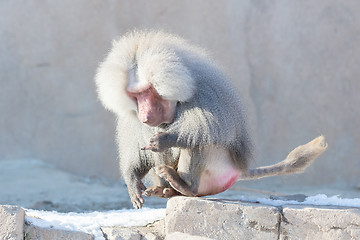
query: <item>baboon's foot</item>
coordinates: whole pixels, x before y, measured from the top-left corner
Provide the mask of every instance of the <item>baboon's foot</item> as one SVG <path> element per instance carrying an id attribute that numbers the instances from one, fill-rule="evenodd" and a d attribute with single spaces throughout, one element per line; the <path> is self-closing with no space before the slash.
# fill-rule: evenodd
<path id="1" fill-rule="evenodd" d="M 159 186 L 151 186 L 144 191 L 144 195 L 148 197 L 152 196 L 164 198 L 169 198 L 176 195 L 180 195 L 180 193 L 179 193 L 172 188 L 170 188 Z"/>
<path id="2" fill-rule="evenodd" d="M 192 191 L 190 187 L 182 180 L 178 174 L 172 167 L 165 165 L 161 165 L 154 168 L 157 175 L 168 182 L 171 186 L 173 188 L 178 192 L 186 196 L 197 196 Z"/>

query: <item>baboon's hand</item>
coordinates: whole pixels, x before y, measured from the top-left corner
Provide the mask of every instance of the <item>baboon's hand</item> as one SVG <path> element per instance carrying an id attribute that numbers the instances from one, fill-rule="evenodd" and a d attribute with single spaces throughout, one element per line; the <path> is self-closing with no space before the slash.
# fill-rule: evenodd
<path id="1" fill-rule="evenodd" d="M 174 147 L 176 144 L 177 136 L 175 135 L 163 132 L 158 132 L 150 138 L 149 143 L 149 145 L 141 148 L 141 150 L 151 150 L 155 152 L 160 152 L 172 147 Z"/>
<path id="2" fill-rule="evenodd" d="M 129 195 L 134 207 L 134 208 L 139 209 L 141 208 L 144 202 L 144 200 L 142 196 L 142 191 L 146 190 L 146 188 L 144 184 L 140 181 L 136 183 L 134 187 L 130 188 L 128 188 Z"/>

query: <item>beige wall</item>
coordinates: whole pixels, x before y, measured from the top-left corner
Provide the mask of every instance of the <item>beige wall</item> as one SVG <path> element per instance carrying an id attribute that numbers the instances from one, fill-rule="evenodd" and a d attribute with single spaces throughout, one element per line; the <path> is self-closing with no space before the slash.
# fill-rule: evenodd
<path id="1" fill-rule="evenodd" d="M 325 134 L 329 143 L 328 151 L 303 175 L 271 179 L 277 182 L 296 185 L 331 184 L 354 186 L 360 181 L 360 66 L 360 2 L 355 0 L 343 1 L 339 0 L 271 1 L 250 0 L 244 1 L 166 1 L 99 1 L 80 0 L 50 1 L 0 1 L 0 159 L 37 158 L 54 163 L 61 168 L 87 175 L 117 176 L 116 149 L 114 142 L 114 117 L 104 110 L 96 98 L 93 80 L 95 69 L 110 47 L 112 39 L 134 28 L 161 28 L 183 36 L 211 51 L 214 57 L 229 74 L 242 94 L 248 111 L 248 117 L 257 148 L 255 166 L 273 163 L 283 159 L 292 148 L 308 141 L 320 134 Z"/>

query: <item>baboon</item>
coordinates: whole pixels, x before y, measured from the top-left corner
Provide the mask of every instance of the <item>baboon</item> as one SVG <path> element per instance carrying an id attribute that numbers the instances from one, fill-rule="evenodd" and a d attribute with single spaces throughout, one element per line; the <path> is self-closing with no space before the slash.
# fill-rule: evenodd
<path id="1" fill-rule="evenodd" d="M 252 145 L 245 120 L 243 107 L 238 93 L 231 85 L 226 75 L 217 66 L 204 50 L 179 37 L 159 31 L 132 31 L 115 41 L 105 60 L 99 65 L 95 79 L 99 97 L 105 108 L 117 114 L 117 141 L 119 149 L 121 174 L 127 185 L 130 198 L 135 208 L 141 208 L 144 202 L 142 192 L 147 196 L 170 197 L 174 195 L 197 196 L 213 195 L 224 191 L 229 188 L 239 179 L 248 179 L 302 172 L 319 155 L 328 147 L 323 135 L 293 150 L 285 160 L 275 165 L 248 170 L 248 163 L 252 158 Z M 155 169 L 154 186 L 146 188 L 141 179 L 152 169 Z"/>

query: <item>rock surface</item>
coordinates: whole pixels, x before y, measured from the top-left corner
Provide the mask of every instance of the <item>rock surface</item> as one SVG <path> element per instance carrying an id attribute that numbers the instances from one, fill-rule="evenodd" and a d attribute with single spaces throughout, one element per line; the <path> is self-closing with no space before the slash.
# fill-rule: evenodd
<path id="1" fill-rule="evenodd" d="M 134 229 L 123 227 L 101 227 L 102 231 L 107 240 L 141 240 L 141 234 L 137 231 Z"/>
<path id="2" fill-rule="evenodd" d="M 167 214 L 165 218 L 165 230 L 168 237 L 175 232 L 179 232 L 196 236 L 207 237 L 211 239 L 317 239 L 360 239 L 360 209 L 354 208 L 318 206 L 291 205 L 280 207 L 276 207 L 253 203 L 248 203 L 226 200 L 176 197 L 168 200 Z M 192 239 L 184 237 L 183 239 Z"/>
<path id="3" fill-rule="evenodd" d="M 279 225 L 281 216 L 280 211 L 275 207 L 258 204 L 248 203 L 241 203 L 237 201 L 220 200 L 178 197 L 174 197 L 168 201 L 166 218 L 165 219 L 166 234 L 177 232 L 183 232 L 191 235 L 202 236 L 214 239 L 278 239 L 279 230 Z"/>
<path id="4" fill-rule="evenodd" d="M 124 227 L 120 226 L 116 227 L 102 227 L 101 229 L 104 235 L 107 240 L 159 240 L 164 239 L 165 235 L 164 226 L 164 220 L 159 220 L 146 226 L 140 227 Z"/>
<path id="5" fill-rule="evenodd" d="M 51 240 L 49 239 L 56 240 L 93 240 L 95 236 L 83 232 L 69 231 L 57 229 L 47 228 L 43 228 L 31 225 L 25 225 L 24 234 L 25 232 L 25 240 Z"/>
<path id="6" fill-rule="evenodd" d="M 280 239 L 335 239 L 360 239 L 360 209 L 354 208 L 325 207 L 303 206 L 287 206 L 283 208 L 283 213 L 284 219 L 281 223 L 280 232 Z"/>
<path id="7" fill-rule="evenodd" d="M 0 205 L 0 239 L 5 240 L 21 240 L 25 237 L 23 235 L 24 227 L 24 223 L 25 213 L 23 209 L 19 207 L 15 206 L 6 205 L 2 205 L 1 207 Z"/>
<path id="8" fill-rule="evenodd" d="M 166 236 L 165 240 L 180 240 L 178 239 L 185 240 L 212 240 L 212 239 L 205 237 L 198 236 L 194 236 L 184 233 L 179 232 L 175 232 L 173 233 L 172 233 L 167 236 Z"/>
<path id="9" fill-rule="evenodd" d="M 165 219 L 157 221 L 146 226 L 134 227 L 123 227 L 117 226 L 101 228 L 106 240 L 173 240 L 178 239 L 185 240 L 234 239 L 279 239 L 283 240 L 292 239 L 360 239 L 360 208 L 300 205 L 286 205 L 277 207 L 260 204 L 229 200 L 204 198 L 174 197 L 168 201 Z M 34 225 L 24 224 L 24 210 L 15 206 L 0 206 L 0 239 L 9 240 L 41 240 L 56 239 L 79 240 L 93 240 L 94 236 L 86 233 L 39 227 Z"/>

